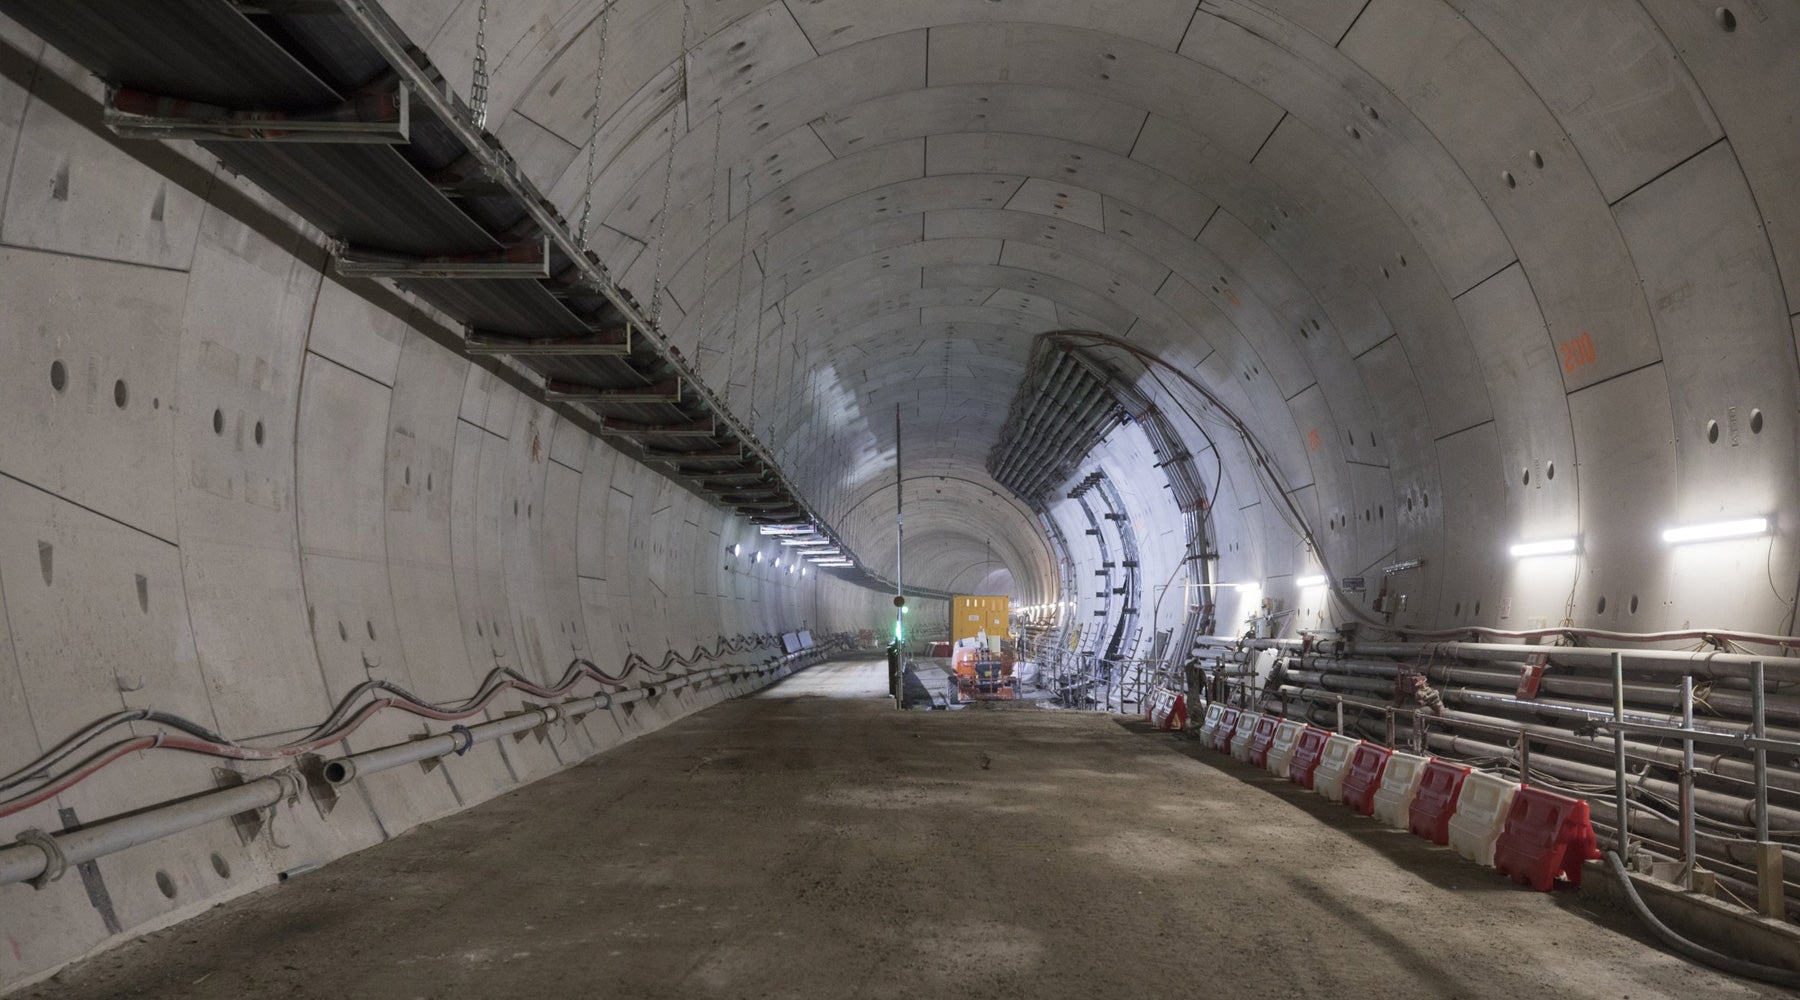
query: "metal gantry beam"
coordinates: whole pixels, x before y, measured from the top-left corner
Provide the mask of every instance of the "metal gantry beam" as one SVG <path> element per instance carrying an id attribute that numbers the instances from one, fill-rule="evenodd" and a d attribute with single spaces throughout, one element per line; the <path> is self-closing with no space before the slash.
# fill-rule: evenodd
<path id="1" fill-rule="evenodd" d="M 390 91 L 363 94 L 337 107 L 314 113 L 295 113 L 279 110 L 240 110 L 125 87 L 109 87 L 104 97 L 102 121 L 112 132 L 125 138 L 221 141 L 401 145 L 411 141 L 411 89 L 403 82 Z"/>

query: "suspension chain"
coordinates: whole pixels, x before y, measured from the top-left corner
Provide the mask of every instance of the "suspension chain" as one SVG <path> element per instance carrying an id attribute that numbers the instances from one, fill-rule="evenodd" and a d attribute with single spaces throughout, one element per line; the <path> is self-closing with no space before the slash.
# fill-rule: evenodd
<path id="1" fill-rule="evenodd" d="M 669 128 L 669 145 L 665 165 L 665 173 L 656 254 L 653 271 L 651 314 L 650 319 L 652 326 L 659 326 L 663 294 L 662 271 L 666 248 L 666 235 L 668 230 L 670 189 L 672 185 L 673 161 L 676 143 L 676 127 L 680 110 L 688 97 L 686 73 L 687 42 L 692 20 L 692 0 L 683 0 L 683 19 L 678 70 L 681 86 L 677 101 L 671 112 Z"/>
<path id="2" fill-rule="evenodd" d="M 706 327 L 707 320 L 706 307 L 709 296 L 714 229 L 717 220 L 718 192 L 714 189 L 708 195 L 708 220 L 703 236 L 703 261 L 702 284 L 698 304 L 696 308 L 701 326 L 696 335 L 696 345 L 704 345 L 710 332 Z M 709 188 L 717 184 L 719 163 L 721 158 L 722 124 L 722 109 L 715 108 L 715 121 L 714 153 L 709 181 Z M 730 178 L 728 173 L 726 180 L 726 195 L 729 199 Z M 729 361 L 726 366 L 727 388 L 729 383 Z"/>
<path id="3" fill-rule="evenodd" d="M 473 120 L 477 129 L 485 130 L 488 109 L 489 81 L 485 40 L 485 31 L 488 15 L 488 0 L 480 0 L 478 18 L 470 99 Z"/>
<path id="4" fill-rule="evenodd" d="M 580 245 L 583 250 L 588 249 L 590 217 L 592 209 L 593 193 L 596 182 L 596 161 L 598 140 L 602 119 L 602 96 L 606 65 L 608 23 L 612 6 L 611 0 L 606 0 L 599 16 L 597 66 L 595 75 L 594 94 L 586 161 L 585 183 L 578 235 Z"/>

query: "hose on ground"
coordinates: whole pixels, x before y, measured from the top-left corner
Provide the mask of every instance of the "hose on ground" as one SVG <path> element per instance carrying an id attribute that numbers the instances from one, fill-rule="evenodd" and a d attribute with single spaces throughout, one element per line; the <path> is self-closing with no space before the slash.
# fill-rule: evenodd
<path id="1" fill-rule="evenodd" d="M 1624 864 L 1616 852 L 1608 850 L 1604 856 L 1623 890 L 1629 906 L 1644 926 L 1673 951 L 1718 970 L 1742 977 L 1788 988 L 1800 988 L 1800 973 L 1732 957 L 1705 947 L 1682 936 L 1663 923 L 1651 912 L 1638 893 Z"/>

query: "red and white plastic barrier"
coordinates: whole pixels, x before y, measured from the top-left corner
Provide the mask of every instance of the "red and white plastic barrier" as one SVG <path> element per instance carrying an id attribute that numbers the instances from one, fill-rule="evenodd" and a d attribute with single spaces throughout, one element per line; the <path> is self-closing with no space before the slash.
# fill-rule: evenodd
<path id="1" fill-rule="evenodd" d="M 1188 719 L 1185 694 L 1165 688 L 1157 688 L 1153 691 L 1147 707 L 1147 719 L 1162 731 L 1175 731 L 1185 729 Z"/>
<path id="2" fill-rule="evenodd" d="M 1521 785 L 1495 774 L 1477 771 L 1468 774 L 1457 800 L 1456 811 L 1448 823 L 1449 846 L 1460 855 L 1481 865 L 1493 867 L 1496 842 L 1503 831 L 1513 799 Z"/>
<path id="3" fill-rule="evenodd" d="M 1285 721 L 1279 716 L 1272 713 L 1265 713 L 1259 720 L 1252 735 L 1249 747 L 1249 763 L 1258 768 L 1265 768 L 1267 764 L 1267 755 L 1272 747 L 1275 735 L 1279 728 Z"/>
<path id="4" fill-rule="evenodd" d="M 1287 778 L 1299 735 L 1308 727 L 1304 722 L 1293 720 L 1282 720 L 1277 726 L 1265 762 L 1266 771 L 1279 777 Z"/>
<path id="5" fill-rule="evenodd" d="M 1339 734 L 1332 734 L 1327 740 L 1323 748 L 1320 760 L 1313 777 L 1313 790 L 1334 802 L 1343 802 L 1343 783 L 1348 772 L 1351 756 L 1362 742 L 1357 739 Z"/>
<path id="6" fill-rule="evenodd" d="M 1248 762 L 1250 755 L 1250 744 L 1254 736 L 1255 729 L 1263 717 L 1261 713 L 1245 712 L 1240 715 L 1230 742 L 1230 754 L 1239 761 Z"/>
<path id="7" fill-rule="evenodd" d="M 1363 815 L 1369 815 L 1373 812 L 1375 796 L 1392 753 L 1388 748 L 1372 743 L 1364 742 L 1356 748 L 1351 758 L 1348 770 L 1343 780 L 1343 802 Z"/>
<path id="8" fill-rule="evenodd" d="M 1379 821 L 1395 829 L 1407 829 L 1410 808 L 1430 759 L 1426 757 L 1395 751 L 1389 758 L 1379 787 L 1374 794 L 1371 815 Z"/>
<path id="9" fill-rule="evenodd" d="M 1226 707 L 1222 702 L 1213 702 L 1207 705 L 1202 724 L 1199 729 L 1198 736 L 1200 743 L 1204 746 L 1210 746 L 1215 735 Z"/>
<path id="10" fill-rule="evenodd" d="M 1494 865 L 1498 873 L 1542 892 L 1549 892 L 1559 875 L 1565 875 L 1573 885 L 1580 886 L 1583 861 L 1599 859 L 1600 854 L 1590 820 L 1587 801 L 1524 785 L 1512 798 L 1504 828 L 1495 844 Z"/>

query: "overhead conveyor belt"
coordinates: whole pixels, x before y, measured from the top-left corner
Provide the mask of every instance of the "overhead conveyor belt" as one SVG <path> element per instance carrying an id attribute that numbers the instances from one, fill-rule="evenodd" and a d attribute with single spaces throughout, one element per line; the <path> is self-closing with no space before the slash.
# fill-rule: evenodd
<path id="1" fill-rule="evenodd" d="M 613 283 L 596 256 L 582 249 L 567 223 L 521 174 L 498 140 L 474 126 L 474 116 L 378 5 L 364 0 L 0 0 L 0 9 L 92 71 L 109 84 L 104 120 L 124 137 L 187 136 L 326 234 L 334 242 L 334 264 L 344 275 L 388 279 L 465 325 L 470 356 L 505 355 L 552 387 L 542 398 L 637 452 L 691 489 L 716 498 L 756 482 L 759 502 L 737 508 L 757 522 L 820 524 L 763 448 L 663 342 L 630 295 Z"/>

